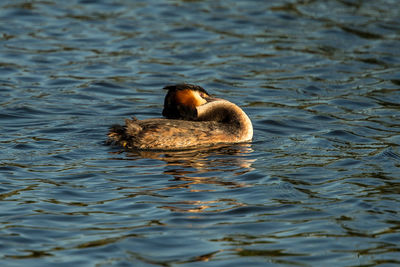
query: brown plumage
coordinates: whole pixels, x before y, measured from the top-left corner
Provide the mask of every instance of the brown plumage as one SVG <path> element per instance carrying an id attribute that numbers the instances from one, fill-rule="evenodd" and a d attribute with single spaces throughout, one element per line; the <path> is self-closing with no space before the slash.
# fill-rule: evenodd
<path id="1" fill-rule="evenodd" d="M 245 113 L 236 105 L 226 100 L 213 98 L 202 88 L 198 86 L 185 84 L 166 86 L 165 89 L 169 90 L 165 98 L 163 114 L 166 118 L 141 120 L 133 119 L 127 119 L 124 126 L 118 125 L 114 125 L 108 134 L 109 142 L 121 145 L 125 147 L 142 150 L 179 150 L 200 147 L 211 146 L 223 143 L 237 143 L 251 140 L 253 133 L 251 122 Z"/>

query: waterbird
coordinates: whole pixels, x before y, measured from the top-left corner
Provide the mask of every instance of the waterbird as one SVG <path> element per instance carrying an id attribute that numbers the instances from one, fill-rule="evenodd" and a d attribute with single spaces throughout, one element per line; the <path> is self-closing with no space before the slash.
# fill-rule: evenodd
<path id="1" fill-rule="evenodd" d="M 253 136 L 253 129 L 251 121 L 245 112 L 235 104 L 227 100 L 211 96 L 205 89 L 200 86 L 186 83 L 165 86 L 163 89 L 168 90 L 164 102 L 164 108 L 161 114 L 166 118 L 156 118 L 140 120 L 134 117 L 130 119 L 125 119 L 125 125 L 113 125 L 110 129 L 108 135 L 108 143 L 120 145 L 126 148 L 141 150 L 182 150 L 203 147 L 209 147 L 222 144 L 233 144 L 237 143 L 250 142 Z"/>

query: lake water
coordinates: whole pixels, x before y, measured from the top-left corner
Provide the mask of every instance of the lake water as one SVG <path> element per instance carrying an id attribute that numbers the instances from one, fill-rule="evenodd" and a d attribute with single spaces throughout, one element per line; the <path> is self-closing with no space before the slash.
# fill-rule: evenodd
<path id="1" fill-rule="evenodd" d="M 397 0 L 361 1 L 354 0 L 310 1 L 296 0 L 274 1 L 147 1 L 76 1 L 10 1 L 0 3 L 0 262 L 2 266 L 345 266 L 394 266 L 400 263 L 400 8 Z M 108 127 L 134 115 L 141 119 L 161 116 L 164 95 L 163 86 L 182 82 L 197 83 L 217 97 L 225 98 L 240 105 L 252 119 L 255 130 L 253 143 L 212 149 L 169 153 L 141 153 L 104 145 Z"/>

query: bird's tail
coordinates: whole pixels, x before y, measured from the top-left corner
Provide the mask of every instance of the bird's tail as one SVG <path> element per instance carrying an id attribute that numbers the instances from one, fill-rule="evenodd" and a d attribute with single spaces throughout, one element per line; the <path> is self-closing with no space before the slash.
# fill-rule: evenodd
<path id="1" fill-rule="evenodd" d="M 129 143 L 132 142 L 132 137 L 136 136 L 142 129 L 142 127 L 135 121 L 137 121 L 136 117 L 131 119 L 126 119 L 125 122 L 125 126 L 119 125 L 115 125 L 111 126 L 110 131 L 109 129 L 107 144 L 116 144 L 121 145 L 125 147 L 129 146 Z"/>

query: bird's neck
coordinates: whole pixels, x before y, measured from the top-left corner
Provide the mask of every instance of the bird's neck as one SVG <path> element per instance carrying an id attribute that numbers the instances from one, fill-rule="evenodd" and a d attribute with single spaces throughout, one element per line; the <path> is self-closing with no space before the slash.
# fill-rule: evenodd
<path id="1" fill-rule="evenodd" d="M 239 138 L 246 140 L 251 140 L 253 133 L 253 129 L 252 124 L 249 118 L 243 110 L 236 105 L 226 100 L 216 100 L 197 107 L 198 116 L 197 119 L 203 121 L 215 121 L 226 124 L 230 126 L 234 127 L 235 131 L 233 134 L 242 136 Z"/>

